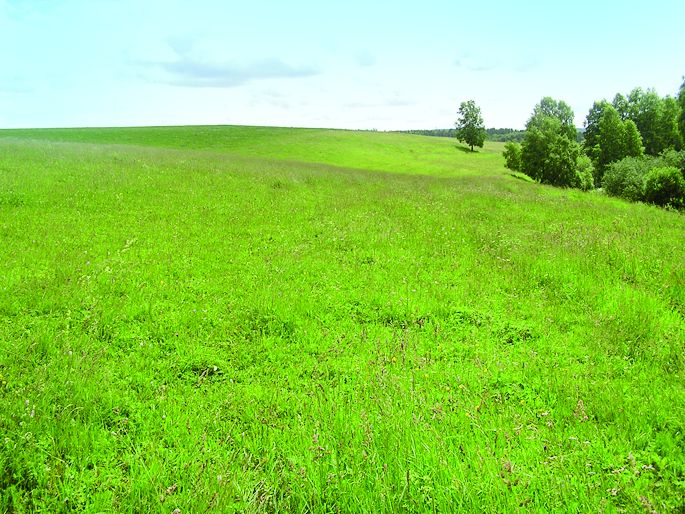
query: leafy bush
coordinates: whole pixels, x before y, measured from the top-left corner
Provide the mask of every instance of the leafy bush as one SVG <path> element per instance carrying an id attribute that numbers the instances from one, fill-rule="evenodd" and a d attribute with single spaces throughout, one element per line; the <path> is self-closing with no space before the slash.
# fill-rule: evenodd
<path id="1" fill-rule="evenodd" d="M 677 207 L 682 206 L 685 200 L 685 181 L 680 170 L 672 166 L 654 168 L 645 176 L 645 199 L 649 202 L 660 206 L 671 205 Z"/>
<path id="2" fill-rule="evenodd" d="M 503 155 L 506 161 L 506 167 L 514 171 L 521 171 L 521 146 L 518 142 L 510 141 L 504 145 Z"/>
<path id="3" fill-rule="evenodd" d="M 607 194 L 633 201 L 640 201 L 644 200 L 644 180 L 646 175 L 653 166 L 654 158 L 644 157 L 640 158 L 634 157 L 628 157 L 610 164 L 602 180 L 602 185 Z"/>
<path id="4" fill-rule="evenodd" d="M 576 180 L 575 187 L 576 187 L 584 191 L 594 189 L 594 179 L 593 177 L 594 167 L 590 158 L 585 155 L 579 155 L 576 161 Z"/>
<path id="5" fill-rule="evenodd" d="M 658 163 L 657 166 L 662 167 L 674 167 L 679 169 L 685 179 L 685 150 L 677 151 L 673 149 L 669 149 L 662 152 L 662 153 L 657 160 Z"/>

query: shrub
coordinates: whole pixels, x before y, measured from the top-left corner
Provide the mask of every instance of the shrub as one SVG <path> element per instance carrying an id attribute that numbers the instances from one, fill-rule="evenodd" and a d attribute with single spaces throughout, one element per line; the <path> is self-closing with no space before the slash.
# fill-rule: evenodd
<path id="1" fill-rule="evenodd" d="M 594 181 L 593 177 L 594 167 L 590 158 L 585 155 L 579 155 L 576 161 L 576 181 L 575 186 L 584 191 L 594 189 Z"/>
<path id="2" fill-rule="evenodd" d="M 682 206 L 685 199 L 685 181 L 680 170 L 672 166 L 654 168 L 645 176 L 645 199 L 649 202 L 660 206 L 671 205 L 677 207 Z"/>
<path id="3" fill-rule="evenodd" d="M 685 179 L 685 150 L 677 151 L 673 149 L 666 150 L 658 157 L 656 166 L 663 167 L 675 167 L 681 170 L 681 172 Z"/>
<path id="4" fill-rule="evenodd" d="M 654 159 L 650 157 L 628 157 L 610 164 L 602 180 L 602 185 L 607 194 L 633 201 L 640 201 L 644 200 L 644 180 L 646 175 L 653 166 Z"/>
<path id="5" fill-rule="evenodd" d="M 506 161 L 506 167 L 514 171 L 521 171 L 521 146 L 518 142 L 510 141 L 504 145 L 503 155 Z"/>

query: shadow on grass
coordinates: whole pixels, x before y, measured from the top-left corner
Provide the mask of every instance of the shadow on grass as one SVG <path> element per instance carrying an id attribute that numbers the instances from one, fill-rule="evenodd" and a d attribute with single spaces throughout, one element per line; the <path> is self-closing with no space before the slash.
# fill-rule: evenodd
<path id="1" fill-rule="evenodd" d="M 528 176 L 522 173 L 518 172 L 511 172 L 507 174 L 516 179 L 517 179 L 530 183 L 535 183 L 535 180 Z"/>
<path id="2" fill-rule="evenodd" d="M 461 145 L 457 144 L 459 145 L 455 145 L 455 149 L 456 149 L 464 153 L 477 153 L 477 152 L 474 147 L 474 151 L 473 151 L 467 146 Z"/>

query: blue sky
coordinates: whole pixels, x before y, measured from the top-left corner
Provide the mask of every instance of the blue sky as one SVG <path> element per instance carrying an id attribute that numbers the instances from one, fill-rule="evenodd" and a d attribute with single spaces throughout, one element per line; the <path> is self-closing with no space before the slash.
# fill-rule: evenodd
<path id="1" fill-rule="evenodd" d="M 564 100 L 573 107 L 579 127 L 593 101 L 638 87 L 655 88 L 660 95 L 675 94 L 685 74 L 685 1 L 621 1 L 519 2 L 492 0 L 488 2 L 436 1 L 336 1 L 86 0 L 0 0 L 0 128 L 43 127 L 209 124 L 242 124 L 391 130 L 453 126 L 460 102 L 472 99 L 481 107 L 487 126 L 522 128 L 536 103 L 545 95 Z"/>

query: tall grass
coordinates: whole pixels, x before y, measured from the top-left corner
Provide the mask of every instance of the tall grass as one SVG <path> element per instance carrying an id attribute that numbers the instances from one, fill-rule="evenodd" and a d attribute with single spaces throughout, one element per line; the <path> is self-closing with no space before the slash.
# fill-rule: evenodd
<path id="1" fill-rule="evenodd" d="M 597 195 L 540 186 L 509 177 L 497 152 L 466 153 L 442 139 L 388 134 L 227 127 L 205 128 L 0 132 L 0 511 L 302 512 L 413 511 L 676 511 L 685 507 L 683 350 L 685 338 L 685 219 L 682 215 Z"/>

